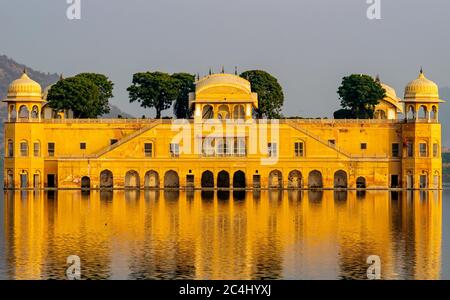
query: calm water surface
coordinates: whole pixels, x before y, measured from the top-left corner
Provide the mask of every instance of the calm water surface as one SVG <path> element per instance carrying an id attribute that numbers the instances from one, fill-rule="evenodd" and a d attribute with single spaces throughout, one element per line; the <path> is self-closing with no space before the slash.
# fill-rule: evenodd
<path id="1" fill-rule="evenodd" d="M 125 191 L 103 192 L 60 191 L 56 192 L 5 192 L 0 202 L 0 279 L 65 279 L 66 260 L 69 255 L 78 255 L 81 259 L 82 278 L 101 279 L 318 279 L 366 278 L 367 260 L 368 255 L 379 255 L 382 263 L 382 277 L 392 279 L 450 279 L 450 191 L 411 192 L 395 193 L 386 191 L 361 194 L 329 191 L 319 192 L 262 191 L 258 193 L 202 192 Z"/>

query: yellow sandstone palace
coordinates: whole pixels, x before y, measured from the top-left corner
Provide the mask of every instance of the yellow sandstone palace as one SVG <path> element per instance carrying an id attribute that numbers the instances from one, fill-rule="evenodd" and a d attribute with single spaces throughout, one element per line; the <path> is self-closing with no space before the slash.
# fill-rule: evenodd
<path id="1" fill-rule="evenodd" d="M 382 83 L 387 95 L 376 108 L 376 119 L 370 120 L 298 119 L 260 120 L 251 118 L 258 103 L 258 96 L 252 92 L 248 81 L 232 74 L 213 74 L 196 81 L 196 91 L 190 95 L 190 105 L 194 112 L 194 118 L 187 120 L 149 119 L 73 119 L 70 111 L 57 112 L 46 106 L 46 97 L 39 84 L 29 78 L 25 73 L 11 84 L 5 101 L 8 106 L 8 119 L 5 125 L 5 149 L 4 186 L 9 189 L 50 188 L 292 188 L 350 188 L 385 189 L 390 188 L 425 189 L 438 189 L 442 187 L 441 126 L 438 120 L 439 104 L 443 102 L 439 97 L 438 86 L 422 73 L 405 88 L 404 101 L 397 97 L 394 89 Z"/>

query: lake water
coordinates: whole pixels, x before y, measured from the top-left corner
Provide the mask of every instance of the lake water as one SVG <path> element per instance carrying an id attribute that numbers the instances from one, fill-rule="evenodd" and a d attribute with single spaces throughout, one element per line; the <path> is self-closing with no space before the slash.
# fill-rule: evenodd
<path id="1" fill-rule="evenodd" d="M 56 192 L 5 192 L 0 202 L 0 279 L 64 279 L 68 255 L 80 256 L 82 278 L 99 279 L 339 279 L 347 278 L 365 279 L 368 266 L 366 257 L 377 254 L 381 260 L 381 277 L 387 279 L 450 279 L 450 191 L 404 192 L 398 193 L 386 191 L 348 192 L 269 191 L 253 192 L 203 192 L 125 191 L 103 192 L 60 191 Z"/>

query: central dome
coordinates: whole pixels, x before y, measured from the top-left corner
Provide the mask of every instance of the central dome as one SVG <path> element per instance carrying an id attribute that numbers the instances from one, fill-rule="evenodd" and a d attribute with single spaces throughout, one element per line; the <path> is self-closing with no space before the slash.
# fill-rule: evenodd
<path id="1" fill-rule="evenodd" d="M 251 87 L 250 82 L 236 75 L 230 74 L 221 73 L 219 74 L 214 74 L 201 78 L 196 84 L 196 93 L 200 93 L 203 91 L 210 90 L 216 92 L 220 89 L 221 92 L 227 92 L 225 87 L 229 87 L 228 91 L 231 92 L 235 92 L 239 91 L 244 93 L 251 94 Z"/>
<path id="2" fill-rule="evenodd" d="M 412 81 L 406 86 L 405 91 L 404 100 L 412 100 L 416 99 L 421 100 L 439 100 L 439 89 L 437 84 L 430 80 L 426 78 L 423 72 L 421 71 L 418 78 Z"/>
<path id="3" fill-rule="evenodd" d="M 25 71 L 20 78 L 13 81 L 9 86 L 8 91 L 7 98 L 10 99 L 39 100 L 41 100 L 42 92 L 41 86 L 36 82 L 29 78 Z"/>

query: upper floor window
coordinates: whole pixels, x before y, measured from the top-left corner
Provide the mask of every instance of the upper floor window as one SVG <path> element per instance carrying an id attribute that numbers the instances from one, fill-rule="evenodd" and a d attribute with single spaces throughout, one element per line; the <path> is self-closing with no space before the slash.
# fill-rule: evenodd
<path id="1" fill-rule="evenodd" d="M 400 155 L 400 147 L 399 143 L 393 143 L 392 146 L 392 157 L 399 157 Z"/>
<path id="2" fill-rule="evenodd" d="M 367 148 L 367 143 L 361 143 L 360 146 L 361 151 L 362 150 L 366 150 Z"/>
<path id="3" fill-rule="evenodd" d="M 422 157 L 426 157 L 428 156 L 427 149 L 427 144 L 425 143 L 419 143 L 419 156 Z"/>
<path id="4" fill-rule="evenodd" d="M 268 143 L 268 153 L 269 157 L 277 157 L 277 144 L 275 143 Z"/>
<path id="5" fill-rule="evenodd" d="M 439 156 L 439 145 L 438 143 L 434 143 L 433 146 L 433 156 L 434 158 L 438 158 Z"/>
<path id="6" fill-rule="evenodd" d="M 21 156 L 25 157 L 28 156 L 28 143 L 25 141 L 24 141 L 20 143 L 20 152 Z"/>
<path id="7" fill-rule="evenodd" d="M 33 149 L 34 157 L 39 157 L 40 155 L 40 144 L 39 142 L 35 142 L 33 145 Z"/>
<path id="8" fill-rule="evenodd" d="M 55 143 L 51 142 L 49 143 L 48 144 L 48 156 L 53 157 L 55 154 Z"/>
<path id="9" fill-rule="evenodd" d="M 80 149 L 82 150 L 86 150 L 86 143 L 84 142 L 80 142 Z"/>
<path id="10" fill-rule="evenodd" d="M 304 143 L 302 142 L 295 142 L 294 147 L 295 156 L 298 157 L 303 157 L 304 155 Z"/>
<path id="11" fill-rule="evenodd" d="M 217 148 L 217 154 L 220 156 L 224 156 L 222 155 L 228 154 L 228 148 L 227 141 L 221 138 L 220 138 L 216 140 Z"/>
<path id="12" fill-rule="evenodd" d="M 413 157 L 414 153 L 414 149 L 412 141 L 407 141 L 406 147 L 407 149 L 406 148 L 407 152 L 406 150 L 407 154 L 407 157 Z"/>
<path id="13" fill-rule="evenodd" d="M 245 138 L 237 138 L 235 141 L 234 149 L 237 156 L 245 156 L 246 154 L 246 143 Z"/>
<path id="14" fill-rule="evenodd" d="M 144 149 L 145 157 L 152 157 L 153 155 L 153 144 L 151 143 L 145 143 L 144 145 Z"/>
<path id="15" fill-rule="evenodd" d="M 336 143 L 337 142 L 333 139 L 329 139 L 328 141 L 329 145 L 334 146 Z"/>
<path id="16" fill-rule="evenodd" d="M 215 148 L 214 150 L 215 144 L 215 139 L 211 137 L 208 137 L 203 139 L 202 146 L 203 155 L 207 156 L 211 156 L 215 155 Z"/>
<path id="17" fill-rule="evenodd" d="M 170 146 L 170 153 L 171 157 L 179 157 L 179 144 L 171 143 Z"/>
<path id="18" fill-rule="evenodd" d="M 8 150 L 7 155 L 8 153 L 8 157 L 13 157 L 14 155 L 14 144 L 12 140 L 8 140 L 8 146 L 7 144 L 8 149 L 6 150 Z"/>
<path id="19" fill-rule="evenodd" d="M 116 139 L 111 139 L 110 141 L 110 145 L 113 145 L 119 141 Z"/>

